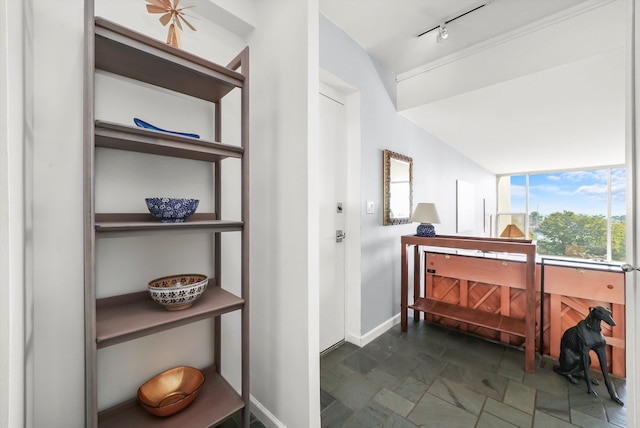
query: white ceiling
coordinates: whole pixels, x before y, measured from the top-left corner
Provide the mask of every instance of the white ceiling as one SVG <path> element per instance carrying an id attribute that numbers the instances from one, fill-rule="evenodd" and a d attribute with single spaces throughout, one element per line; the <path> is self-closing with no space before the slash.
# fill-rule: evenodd
<path id="1" fill-rule="evenodd" d="M 624 155 L 626 2 L 615 0 L 494 0 L 490 2 L 473 0 L 320 0 L 320 12 L 345 31 L 375 58 L 398 76 L 398 110 L 409 119 L 494 173 L 515 173 L 598 167 L 624 164 Z M 420 38 L 416 35 L 483 4 L 487 5 L 447 24 L 450 35 L 444 44 L 435 43 L 435 30 Z"/>

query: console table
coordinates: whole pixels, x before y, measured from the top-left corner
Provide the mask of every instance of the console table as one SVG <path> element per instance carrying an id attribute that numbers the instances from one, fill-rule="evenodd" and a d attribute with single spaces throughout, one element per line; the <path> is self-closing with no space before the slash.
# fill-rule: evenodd
<path id="1" fill-rule="evenodd" d="M 536 327 L 535 322 L 536 294 L 536 246 L 529 240 L 451 236 L 440 235 L 432 238 L 407 235 L 401 237 L 401 331 L 407 331 L 408 309 L 414 310 L 414 321 L 418 321 L 421 313 L 434 315 L 498 331 L 502 333 L 524 337 L 525 359 L 525 371 L 532 374 L 535 370 L 535 339 Z M 521 282 L 525 291 L 525 302 L 524 319 L 510 316 L 509 304 L 502 305 L 498 313 L 446 302 L 421 294 L 421 278 L 426 278 L 423 268 L 421 247 L 443 248 L 465 250 L 473 250 L 524 255 L 524 261 L 510 261 L 495 259 L 484 259 L 484 266 L 464 272 L 456 272 L 455 277 L 464 280 L 479 276 L 491 283 L 505 285 L 503 295 L 508 304 L 509 298 L 508 282 L 512 281 Z M 409 305 L 408 298 L 409 277 L 408 252 L 409 246 L 414 246 L 414 303 Z M 506 269 L 502 271 L 491 265 L 497 263 Z M 424 266 L 429 272 L 429 266 Z"/>

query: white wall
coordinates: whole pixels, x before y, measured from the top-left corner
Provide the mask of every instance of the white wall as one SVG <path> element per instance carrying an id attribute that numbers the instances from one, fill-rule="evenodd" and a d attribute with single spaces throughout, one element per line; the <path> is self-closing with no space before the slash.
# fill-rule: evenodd
<path id="1" fill-rule="evenodd" d="M 318 303 L 318 269 L 317 174 L 318 34 L 317 25 L 318 1 L 281 1 L 257 2 L 256 29 L 250 37 L 251 55 L 251 269 L 251 341 L 252 395 L 286 427 L 316 427 L 320 425 L 319 392 Z"/>
<path id="2" fill-rule="evenodd" d="M 476 185 L 476 226 L 474 234 L 479 235 L 483 234 L 482 201 L 484 197 L 488 207 L 495 207 L 495 176 L 398 114 L 396 110 L 395 76 L 373 60 L 362 48 L 322 15 L 320 21 L 320 66 L 360 91 L 361 97 L 361 136 L 362 192 L 361 196 L 362 254 L 362 317 L 361 334 L 365 334 L 393 317 L 400 311 L 400 264 L 399 243 L 401 235 L 415 233 L 415 224 L 395 226 L 382 226 L 383 188 L 383 150 L 388 149 L 413 158 L 414 183 L 413 204 L 420 202 L 436 202 L 442 224 L 435 226 L 438 234 L 456 234 L 456 180 L 461 179 Z M 376 209 L 375 215 L 366 214 L 366 201 L 374 201 Z"/>
<path id="3" fill-rule="evenodd" d="M 0 426 L 15 427 L 24 425 L 24 358 L 24 178 L 24 147 L 22 143 L 24 139 L 24 97 L 25 65 L 22 47 L 25 12 L 24 4 L 20 2 L 0 0 L 0 94 L 4 94 L 0 99 L 0 238 L 0 293 L 3 297 L 0 301 Z"/>
<path id="4" fill-rule="evenodd" d="M 34 294 L 27 305 L 27 322 L 33 322 L 33 334 L 27 338 L 28 358 L 33 361 L 33 390 L 33 414 L 27 414 L 29 426 L 82 426 L 84 422 L 84 332 L 82 200 L 82 135 L 83 3 L 79 1 L 32 1 L 33 22 L 26 35 L 33 39 L 33 81 L 27 83 L 33 86 L 33 124 L 31 169 L 26 170 L 33 183 L 31 207 L 33 214 L 33 229 L 27 236 L 27 245 L 33 250 L 26 256 L 32 258 L 30 285 Z M 60 394 L 60 387 L 64 386 L 65 394 Z M 62 47 L 65 54 L 59 54 Z"/>

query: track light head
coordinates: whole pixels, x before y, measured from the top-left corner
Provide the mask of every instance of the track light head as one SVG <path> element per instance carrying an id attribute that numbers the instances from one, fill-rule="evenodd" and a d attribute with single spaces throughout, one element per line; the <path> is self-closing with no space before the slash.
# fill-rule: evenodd
<path id="1" fill-rule="evenodd" d="M 444 23 L 439 26 L 438 31 L 436 38 L 437 43 L 444 43 L 444 41 L 448 38 L 449 34 L 445 24 Z"/>

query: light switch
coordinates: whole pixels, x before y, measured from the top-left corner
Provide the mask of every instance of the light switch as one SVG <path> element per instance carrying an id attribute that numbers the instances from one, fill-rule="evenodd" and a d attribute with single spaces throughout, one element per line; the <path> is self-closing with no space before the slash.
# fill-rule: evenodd
<path id="1" fill-rule="evenodd" d="M 375 211 L 374 206 L 374 202 L 372 201 L 367 201 L 366 206 L 366 213 L 369 214 L 374 214 Z"/>

